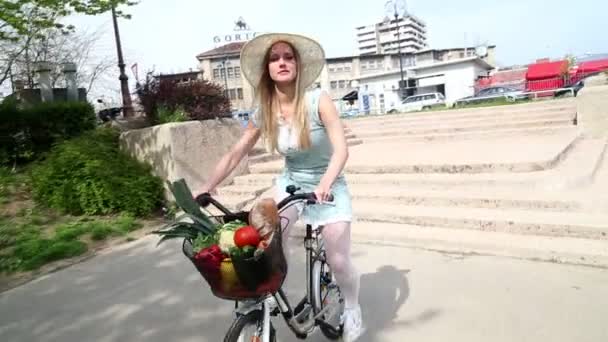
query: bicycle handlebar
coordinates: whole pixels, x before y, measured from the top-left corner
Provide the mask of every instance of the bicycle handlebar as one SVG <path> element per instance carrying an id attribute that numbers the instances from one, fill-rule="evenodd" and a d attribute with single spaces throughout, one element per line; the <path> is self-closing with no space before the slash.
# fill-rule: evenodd
<path id="1" fill-rule="evenodd" d="M 288 204 L 295 201 L 304 200 L 309 204 L 314 204 L 318 202 L 316 196 L 316 195 L 313 191 L 308 193 L 292 194 L 280 201 L 277 205 L 279 210 L 286 206 Z M 228 215 L 233 215 L 233 213 L 216 200 L 208 193 L 204 193 L 197 196 L 194 200 L 202 207 L 206 207 L 210 204 L 212 204 L 225 214 Z M 329 202 L 333 202 L 334 198 L 333 194 L 329 194 L 328 199 Z"/>

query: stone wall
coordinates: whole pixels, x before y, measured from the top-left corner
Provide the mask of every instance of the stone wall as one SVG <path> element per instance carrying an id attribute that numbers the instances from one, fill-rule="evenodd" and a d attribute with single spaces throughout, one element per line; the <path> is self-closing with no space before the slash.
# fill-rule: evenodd
<path id="1" fill-rule="evenodd" d="M 223 156 L 238 140 L 242 133 L 242 127 L 236 119 L 218 119 L 216 120 L 194 121 L 179 123 L 171 123 L 140 129 L 132 130 L 122 133 L 120 140 L 121 148 L 135 158 L 152 166 L 154 174 L 160 177 L 165 181 L 174 181 L 183 177 L 193 192 L 202 186 L 215 166 Z M 229 184 L 235 176 L 248 173 L 248 157 L 246 156 L 233 172 L 221 185 Z M 165 183 L 166 198 L 171 201 L 172 197 Z"/>

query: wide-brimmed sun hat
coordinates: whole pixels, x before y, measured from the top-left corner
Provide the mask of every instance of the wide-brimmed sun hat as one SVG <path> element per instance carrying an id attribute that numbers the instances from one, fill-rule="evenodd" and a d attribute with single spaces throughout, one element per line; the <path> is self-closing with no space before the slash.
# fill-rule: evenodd
<path id="1" fill-rule="evenodd" d="M 297 50 L 301 60 L 301 68 L 298 72 L 300 76 L 301 85 L 305 88 L 312 84 L 317 78 L 321 72 L 325 64 L 325 52 L 319 43 L 311 38 L 296 34 L 284 33 L 269 33 L 259 35 L 246 43 L 242 48 L 240 58 L 241 71 L 246 79 L 253 87 L 257 87 L 264 70 L 267 67 L 264 63 L 264 59 L 268 50 L 277 42 L 286 42 L 290 44 Z"/>

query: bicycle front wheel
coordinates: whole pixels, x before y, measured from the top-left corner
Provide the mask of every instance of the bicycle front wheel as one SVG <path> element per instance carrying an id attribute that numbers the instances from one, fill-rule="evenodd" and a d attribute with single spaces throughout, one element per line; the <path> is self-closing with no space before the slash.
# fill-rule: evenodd
<path id="1" fill-rule="evenodd" d="M 331 325 L 332 329 L 320 324 L 319 327 L 324 336 L 331 340 L 338 340 L 342 335 L 343 327 L 340 321 L 340 315 L 343 311 L 344 301 L 339 288 L 335 282 L 331 271 L 328 264 L 320 260 L 315 260 L 312 269 L 312 303 L 315 316 L 325 308 L 330 306 L 320 319 Z"/>
<path id="2" fill-rule="evenodd" d="M 225 337 L 224 342 L 262 342 L 263 314 L 262 310 L 255 310 L 239 317 L 235 320 L 229 329 Z M 276 342 L 276 333 L 271 321 L 270 324 L 270 342 Z"/>

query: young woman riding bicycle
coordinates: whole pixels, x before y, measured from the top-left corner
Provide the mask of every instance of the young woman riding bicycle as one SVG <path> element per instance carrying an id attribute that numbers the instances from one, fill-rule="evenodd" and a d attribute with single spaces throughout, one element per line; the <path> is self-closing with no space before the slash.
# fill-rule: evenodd
<path id="1" fill-rule="evenodd" d="M 325 55 L 321 46 L 314 40 L 295 34 L 265 34 L 255 37 L 242 48 L 240 61 L 242 73 L 256 91 L 257 109 L 246 127 L 240 140 L 219 162 L 203 187 L 196 194 L 213 193 L 215 189 L 235 168 L 261 137 L 269 151 L 279 153 L 285 157 L 285 169 L 277 178 L 275 184 L 277 203 L 289 194 L 284 191 L 287 185 L 295 185 L 305 192 L 314 192 L 321 204 L 289 208 L 282 214 L 288 218 L 289 225 L 284 231 L 284 237 L 288 236 L 290 228 L 300 218 L 307 224 L 324 226 L 322 233 L 328 260 L 345 300 L 343 341 L 354 341 L 364 332 L 359 301 L 359 275 L 351 260 L 350 251 L 350 235 L 352 215 L 351 198 L 342 170 L 348 158 L 348 149 L 343 127 L 336 109 L 328 95 L 318 89 L 307 91 L 308 87 L 315 81 L 325 64 Z M 332 205 L 324 204 L 330 193 L 335 197 Z"/>

